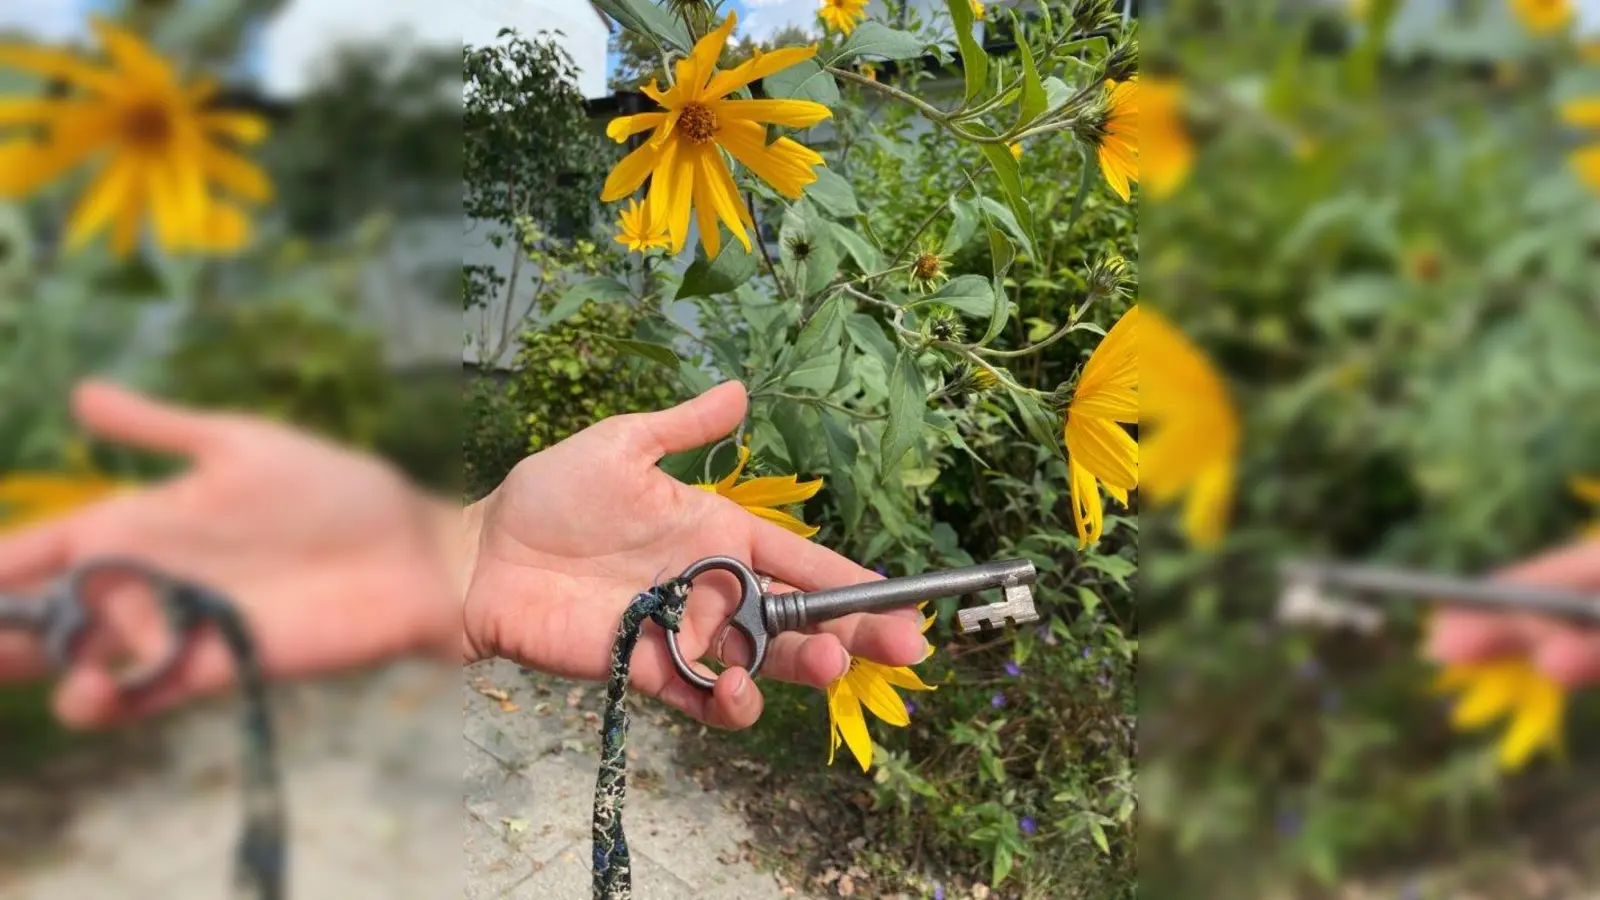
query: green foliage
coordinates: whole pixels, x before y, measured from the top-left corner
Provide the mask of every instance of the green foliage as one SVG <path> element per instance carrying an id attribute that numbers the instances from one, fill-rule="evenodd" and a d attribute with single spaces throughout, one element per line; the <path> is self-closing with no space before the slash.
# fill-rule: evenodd
<path id="1" fill-rule="evenodd" d="M 367 446 L 374 439 L 390 390 L 380 342 L 371 334 L 352 328 L 346 318 L 318 313 L 303 303 L 284 302 L 232 304 L 216 310 L 202 309 L 186 321 L 168 361 L 170 377 L 180 401 L 207 408 L 233 408 L 283 419 L 343 441 Z"/>
<path id="2" fill-rule="evenodd" d="M 1358 35 L 1334 14 L 1294 14 L 1268 30 L 1233 6 L 1222 14 L 1179 3 L 1169 46 L 1193 97 L 1185 114 L 1204 147 L 1201 167 L 1170 203 L 1146 207 L 1141 237 L 1151 249 L 1146 290 L 1230 375 L 1247 422 L 1235 526 L 1219 556 L 1192 555 L 1175 542 L 1165 517 L 1148 519 L 1140 602 L 1147 643 L 1141 706 L 1151 732 L 1169 735 L 1142 758 L 1144 864 L 1189 891 L 1203 884 L 1238 897 L 1243 879 L 1287 880 L 1303 892 L 1366 868 L 1425 855 L 1474 854 L 1509 826 L 1509 812 L 1538 795 L 1570 790 L 1581 772 L 1538 765 L 1510 779 L 1495 775 L 1487 741 L 1451 735 L 1419 654 L 1417 621 L 1398 611 L 1387 634 L 1372 639 L 1287 632 L 1266 624 L 1279 597 L 1271 560 L 1285 555 L 1354 558 L 1464 574 L 1491 569 L 1570 539 L 1592 514 L 1569 494 L 1569 477 L 1600 471 L 1597 422 L 1584 414 L 1600 385 L 1600 329 L 1595 307 L 1594 200 L 1566 163 L 1552 101 L 1593 90 L 1592 71 L 1579 71 L 1564 43 L 1532 45 L 1517 26 L 1494 25 L 1467 8 L 1410 36 L 1419 57 L 1405 67 L 1374 49 L 1401 38 L 1374 24 Z M 1592 701 L 1576 696 L 1569 728 L 1579 768 L 1594 758 Z M 1480 77 L 1492 59 L 1528 77 L 1519 82 Z"/>

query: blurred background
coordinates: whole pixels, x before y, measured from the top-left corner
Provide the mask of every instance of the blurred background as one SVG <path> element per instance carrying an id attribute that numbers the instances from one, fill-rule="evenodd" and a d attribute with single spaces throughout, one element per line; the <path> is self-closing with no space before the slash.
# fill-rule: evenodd
<path id="1" fill-rule="evenodd" d="M 91 15 L 122 23 L 188 76 L 209 73 L 220 85 L 214 106 L 258 115 L 269 127 L 265 140 L 242 153 L 263 169 L 274 190 L 271 201 L 249 212 L 253 235 L 238 252 L 199 257 L 168 253 L 149 242 L 120 259 L 99 240 L 79 251 L 63 244 L 63 227 L 89 179 L 80 172 L 0 207 L 0 482 L 43 474 L 63 476 L 35 514 L 61 512 L 116 484 L 159 477 L 175 462 L 82 440 L 65 403 L 72 385 L 86 374 L 102 375 L 170 400 L 269 415 L 384 455 L 425 485 L 450 494 L 460 489 L 462 385 L 456 359 L 461 145 L 460 30 L 429 18 L 420 3 L 322 3 L 303 0 L 0 0 L 0 41 L 69 47 L 92 57 Z M 225 891 L 240 802 L 233 781 L 240 741 L 230 700 L 109 735 L 68 736 L 50 720 L 46 685 L 0 689 L 0 897 L 216 897 Z M 454 673 L 410 664 L 335 683 L 281 690 L 277 699 L 289 782 L 294 897 L 439 897 L 459 889 L 459 700 Z M 44 96 L 62 87 L 0 68 L 0 99 Z M 16 511 L 0 507 L 0 529 L 11 528 Z"/>
<path id="2" fill-rule="evenodd" d="M 1177 190 L 1141 204 L 1144 297 L 1201 348 L 1231 400 L 1232 412 L 1213 404 L 1212 434 L 1239 428 L 1231 518 L 1220 542 L 1198 550 L 1176 515 L 1146 515 L 1141 522 L 1140 869 L 1144 888 L 1161 897 L 1582 898 L 1600 889 L 1600 736 L 1593 696 L 1573 692 L 1558 727 L 1565 749 L 1505 766 L 1499 758 L 1503 724 L 1462 734 L 1420 654 L 1420 617 L 1402 609 L 1374 636 L 1286 627 L 1273 619 L 1282 588 L 1275 567 L 1286 556 L 1329 557 L 1475 575 L 1574 539 L 1600 514 L 1582 478 L 1600 472 L 1600 185 L 1580 154 L 1596 135 L 1563 119 L 1564 104 L 1600 94 L 1600 3 L 1508 0 L 1236 3 L 1175 0 L 1148 4 L 1142 72 L 1168 102 L 1142 108 L 1144 184 L 1156 155 L 1182 173 Z"/>

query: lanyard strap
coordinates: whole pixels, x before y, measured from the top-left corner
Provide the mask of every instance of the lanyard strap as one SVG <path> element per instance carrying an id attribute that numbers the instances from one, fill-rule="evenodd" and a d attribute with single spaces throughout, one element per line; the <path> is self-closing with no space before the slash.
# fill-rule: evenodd
<path id="1" fill-rule="evenodd" d="M 632 891 L 630 858 L 621 820 L 626 790 L 626 763 L 625 748 L 629 719 L 625 703 L 631 657 L 645 620 L 652 620 L 669 632 L 678 632 L 690 587 L 688 580 L 677 578 L 660 584 L 636 596 L 623 615 L 612 652 L 606 707 L 601 728 L 602 745 L 600 766 L 594 798 L 593 831 L 593 887 L 595 900 L 631 900 Z"/>

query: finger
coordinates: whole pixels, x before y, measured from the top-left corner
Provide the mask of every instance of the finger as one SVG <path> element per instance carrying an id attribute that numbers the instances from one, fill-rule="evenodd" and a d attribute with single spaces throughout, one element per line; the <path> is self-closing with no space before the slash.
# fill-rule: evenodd
<path id="1" fill-rule="evenodd" d="M 76 514 L 68 517 L 26 528 L 20 531 L 0 537 L 0 586 L 21 589 L 31 587 L 58 574 L 69 565 L 72 557 L 71 537 L 80 518 Z"/>
<path id="2" fill-rule="evenodd" d="M 124 693 L 104 667 L 91 664 L 74 666 L 57 690 L 54 701 L 57 715 L 68 727 L 87 730 L 112 727 L 158 714 L 196 697 L 222 689 L 232 683 L 232 667 L 228 652 L 220 640 L 208 636 L 191 649 L 162 679 L 144 690 L 131 694 Z"/>
<path id="3" fill-rule="evenodd" d="M 1580 590 L 1600 587 L 1600 541 L 1590 539 L 1569 544 L 1506 568 L 1496 573 L 1495 579 L 1532 586 L 1557 587 Z"/>
<path id="4" fill-rule="evenodd" d="M 1562 627 L 1549 634 L 1538 646 L 1535 655 L 1535 663 L 1539 669 L 1552 679 L 1570 688 L 1576 688 L 1600 683 L 1600 636 L 1588 630 L 1568 627 Z"/>
<path id="5" fill-rule="evenodd" d="M 843 646 L 852 656 L 863 657 L 888 666 L 912 666 L 925 661 L 930 644 L 922 633 L 920 613 L 913 607 L 910 611 L 917 616 L 913 621 L 896 615 L 878 614 L 856 614 L 825 623 L 819 629 L 837 637 Z"/>
<path id="6" fill-rule="evenodd" d="M 653 693 L 662 702 L 687 714 L 693 718 L 711 726 L 728 730 L 741 730 L 754 724 L 759 718 L 763 709 L 763 697 L 744 668 L 734 667 L 717 676 L 713 689 L 707 692 L 673 675 Z"/>
<path id="7" fill-rule="evenodd" d="M 736 429 L 743 420 L 748 404 L 746 389 L 740 382 L 727 382 L 675 407 L 658 412 L 619 417 L 624 427 L 628 427 L 647 455 L 657 460 L 667 455 L 697 448 L 726 437 Z"/>
<path id="8" fill-rule="evenodd" d="M 1526 653 L 1528 649 L 1527 637 L 1515 617 L 1502 614 L 1446 608 L 1435 614 L 1430 625 L 1425 654 L 1435 661 L 1446 663 L 1473 662 Z"/>
<path id="9" fill-rule="evenodd" d="M 797 632 L 784 632 L 769 642 L 767 657 L 759 673 L 761 677 L 823 689 L 844 675 L 848 669 L 850 657 L 838 637 L 831 634 L 805 634 Z M 730 666 L 748 667 L 752 654 L 746 642 L 730 637 L 725 659 Z"/>
<path id="10" fill-rule="evenodd" d="M 198 456 L 214 442 L 218 433 L 218 422 L 214 416 L 169 405 L 106 382 L 86 381 L 74 391 L 73 405 L 79 420 L 90 432 L 102 438 L 145 449 L 186 456 Z"/>

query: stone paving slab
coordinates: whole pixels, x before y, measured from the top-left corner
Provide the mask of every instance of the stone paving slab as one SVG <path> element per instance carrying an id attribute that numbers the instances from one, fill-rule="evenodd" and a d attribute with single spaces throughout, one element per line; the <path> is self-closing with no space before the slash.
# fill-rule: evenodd
<path id="1" fill-rule="evenodd" d="M 466 759 L 465 801 L 469 899 L 506 898 L 513 900 L 581 900 L 590 896 L 592 796 L 598 769 L 600 712 L 603 708 L 603 687 L 528 676 L 511 664 L 495 660 L 468 668 L 464 688 Z M 775 878 L 746 861 L 744 845 L 753 837 L 740 814 L 721 795 L 703 788 L 675 761 L 673 725 L 699 726 L 646 700 L 632 712 L 629 740 L 629 792 L 624 821 L 633 863 L 636 900 L 781 900 L 799 895 L 783 892 Z"/>

